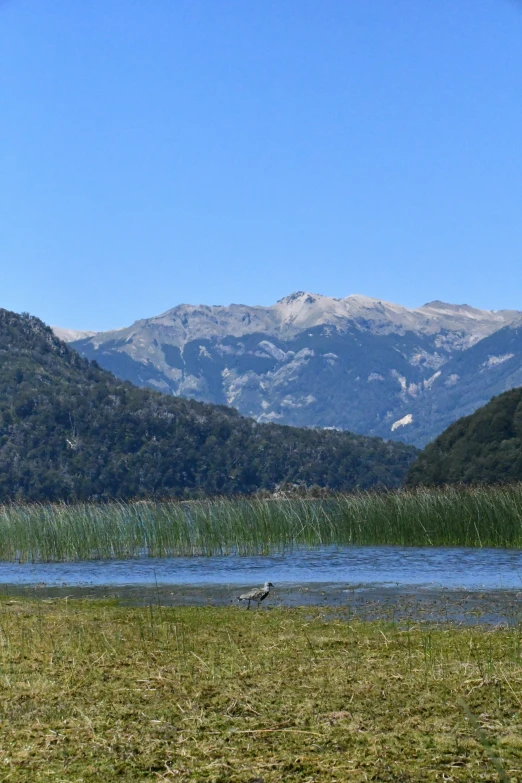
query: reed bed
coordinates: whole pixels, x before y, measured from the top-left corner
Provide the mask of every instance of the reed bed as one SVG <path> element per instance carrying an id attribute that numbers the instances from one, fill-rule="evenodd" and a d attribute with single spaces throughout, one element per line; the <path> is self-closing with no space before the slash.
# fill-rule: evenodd
<path id="1" fill-rule="evenodd" d="M 254 498 L 201 500 L 188 502 L 156 501 L 62 504 L 11 504 L 0 507 L 0 561 L 64 561 L 94 559 L 116 559 L 140 556 L 163 557 L 202 555 L 210 556 L 236 553 L 244 555 L 266 554 L 301 547 L 364 545 L 451 546 L 522 548 L 522 483 L 504 487 L 425 489 L 384 493 L 359 493 L 318 498 Z"/>

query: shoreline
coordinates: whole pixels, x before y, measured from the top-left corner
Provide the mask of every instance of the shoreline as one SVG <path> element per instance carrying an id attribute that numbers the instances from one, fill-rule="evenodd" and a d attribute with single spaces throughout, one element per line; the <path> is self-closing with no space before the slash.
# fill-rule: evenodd
<path id="1" fill-rule="evenodd" d="M 467 625 L 522 625 L 522 592 L 512 589 L 468 589 L 412 585 L 394 586 L 329 583 L 277 584 L 258 611 L 269 611 L 278 608 L 315 607 L 331 608 L 334 613 L 343 612 L 346 616 L 371 621 L 375 620 L 441 623 L 446 622 Z M 35 585 L 3 584 L 0 590 L 0 596 L 4 599 L 28 598 L 46 601 L 75 599 L 100 600 L 112 600 L 123 606 L 136 607 L 153 606 L 176 607 L 202 607 L 237 606 L 239 611 L 247 611 L 239 604 L 236 597 L 252 586 L 231 584 L 213 585 L 129 585 L 107 586 Z M 257 611 L 253 605 L 251 611 Z"/>

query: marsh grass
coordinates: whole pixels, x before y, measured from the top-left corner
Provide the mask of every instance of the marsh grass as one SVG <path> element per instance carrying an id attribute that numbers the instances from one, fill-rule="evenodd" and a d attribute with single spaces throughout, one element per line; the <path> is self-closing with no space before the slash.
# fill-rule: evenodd
<path id="1" fill-rule="evenodd" d="M 441 490 L 421 489 L 407 492 L 359 493 L 318 498 L 262 498 L 221 499 L 180 502 L 141 501 L 132 503 L 78 504 L 13 504 L 0 507 L 0 560 L 28 560 L 59 561 L 101 558 L 124 558 L 146 555 L 159 557 L 188 555 L 265 554 L 300 547 L 360 544 L 382 545 L 504 547 L 522 548 L 522 484 L 492 488 L 448 488 Z"/>
<path id="2" fill-rule="evenodd" d="M 520 654 L 521 628 L 469 628 L 418 623 L 360 622 L 345 610 L 278 609 L 247 612 L 234 608 L 124 608 L 108 601 L 4 601 L 0 602 L 0 780 L 12 783 L 53 780 L 57 783 L 148 780 L 226 783 L 269 783 L 371 781 L 498 781 L 500 772 L 511 782 L 522 781 L 522 662 Z"/>

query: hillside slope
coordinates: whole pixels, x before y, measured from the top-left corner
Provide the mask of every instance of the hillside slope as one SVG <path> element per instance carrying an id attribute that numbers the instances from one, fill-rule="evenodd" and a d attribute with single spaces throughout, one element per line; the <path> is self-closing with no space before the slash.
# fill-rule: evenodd
<path id="1" fill-rule="evenodd" d="M 274 425 L 260 425 L 229 408 L 218 407 L 134 387 L 84 359 L 59 339 L 37 318 L 0 310 L 0 501 L 16 498 L 44 500 L 151 496 L 196 496 L 205 494 L 246 493 L 262 488 L 272 489 L 281 482 L 299 482 L 346 490 L 399 484 L 416 453 L 414 448 L 345 433 L 296 429 Z"/>
<path id="2" fill-rule="evenodd" d="M 425 448 L 417 460 L 411 467 L 406 480 L 408 486 L 482 483 L 495 484 L 522 480 L 522 389 L 518 388 L 505 392 L 471 415 L 463 418 L 453 424 L 432 443 Z"/>
<path id="3" fill-rule="evenodd" d="M 464 416 L 468 416 L 488 402 L 491 398 L 511 389 L 522 386 L 522 325 L 520 320 L 491 334 L 466 350 L 455 355 L 442 366 L 431 382 L 430 394 L 421 394 L 410 407 L 412 422 L 408 429 L 408 442 L 419 444 L 427 443 L 435 433 L 443 432 L 450 424 Z"/>
<path id="4" fill-rule="evenodd" d="M 516 385 L 517 372 L 522 376 L 522 351 L 512 349 L 510 327 L 521 320 L 519 311 L 489 311 L 435 301 L 414 310 L 360 295 L 337 299 L 298 291 L 270 307 L 231 305 L 227 307 L 180 305 L 156 317 L 143 319 L 126 328 L 98 334 L 73 342 L 74 347 L 83 355 L 132 383 L 188 398 L 229 405 L 260 422 L 276 422 L 298 426 L 331 427 L 423 445 L 438 434 L 460 415 L 472 412 L 494 394 Z M 443 370 L 475 350 L 483 365 L 478 372 L 464 361 L 457 369 Z M 513 354 L 505 368 L 500 366 L 501 358 Z M 510 374 L 500 378 L 509 364 Z"/>

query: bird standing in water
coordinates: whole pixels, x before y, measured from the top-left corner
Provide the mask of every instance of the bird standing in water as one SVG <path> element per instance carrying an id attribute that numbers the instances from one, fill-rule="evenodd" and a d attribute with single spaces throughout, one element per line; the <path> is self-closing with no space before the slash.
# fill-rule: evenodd
<path id="1" fill-rule="evenodd" d="M 239 596 L 238 599 L 240 601 L 244 600 L 248 602 L 247 609 L 249 609 L 251 601 L 256 601 L 259 609 L 260 602 L 264 600 L 269 594 L 270 588 L 275 586 L 270 582 L 265 582 L 264 587 L 260 588 L 255 588 L 248 592 Z"/>

